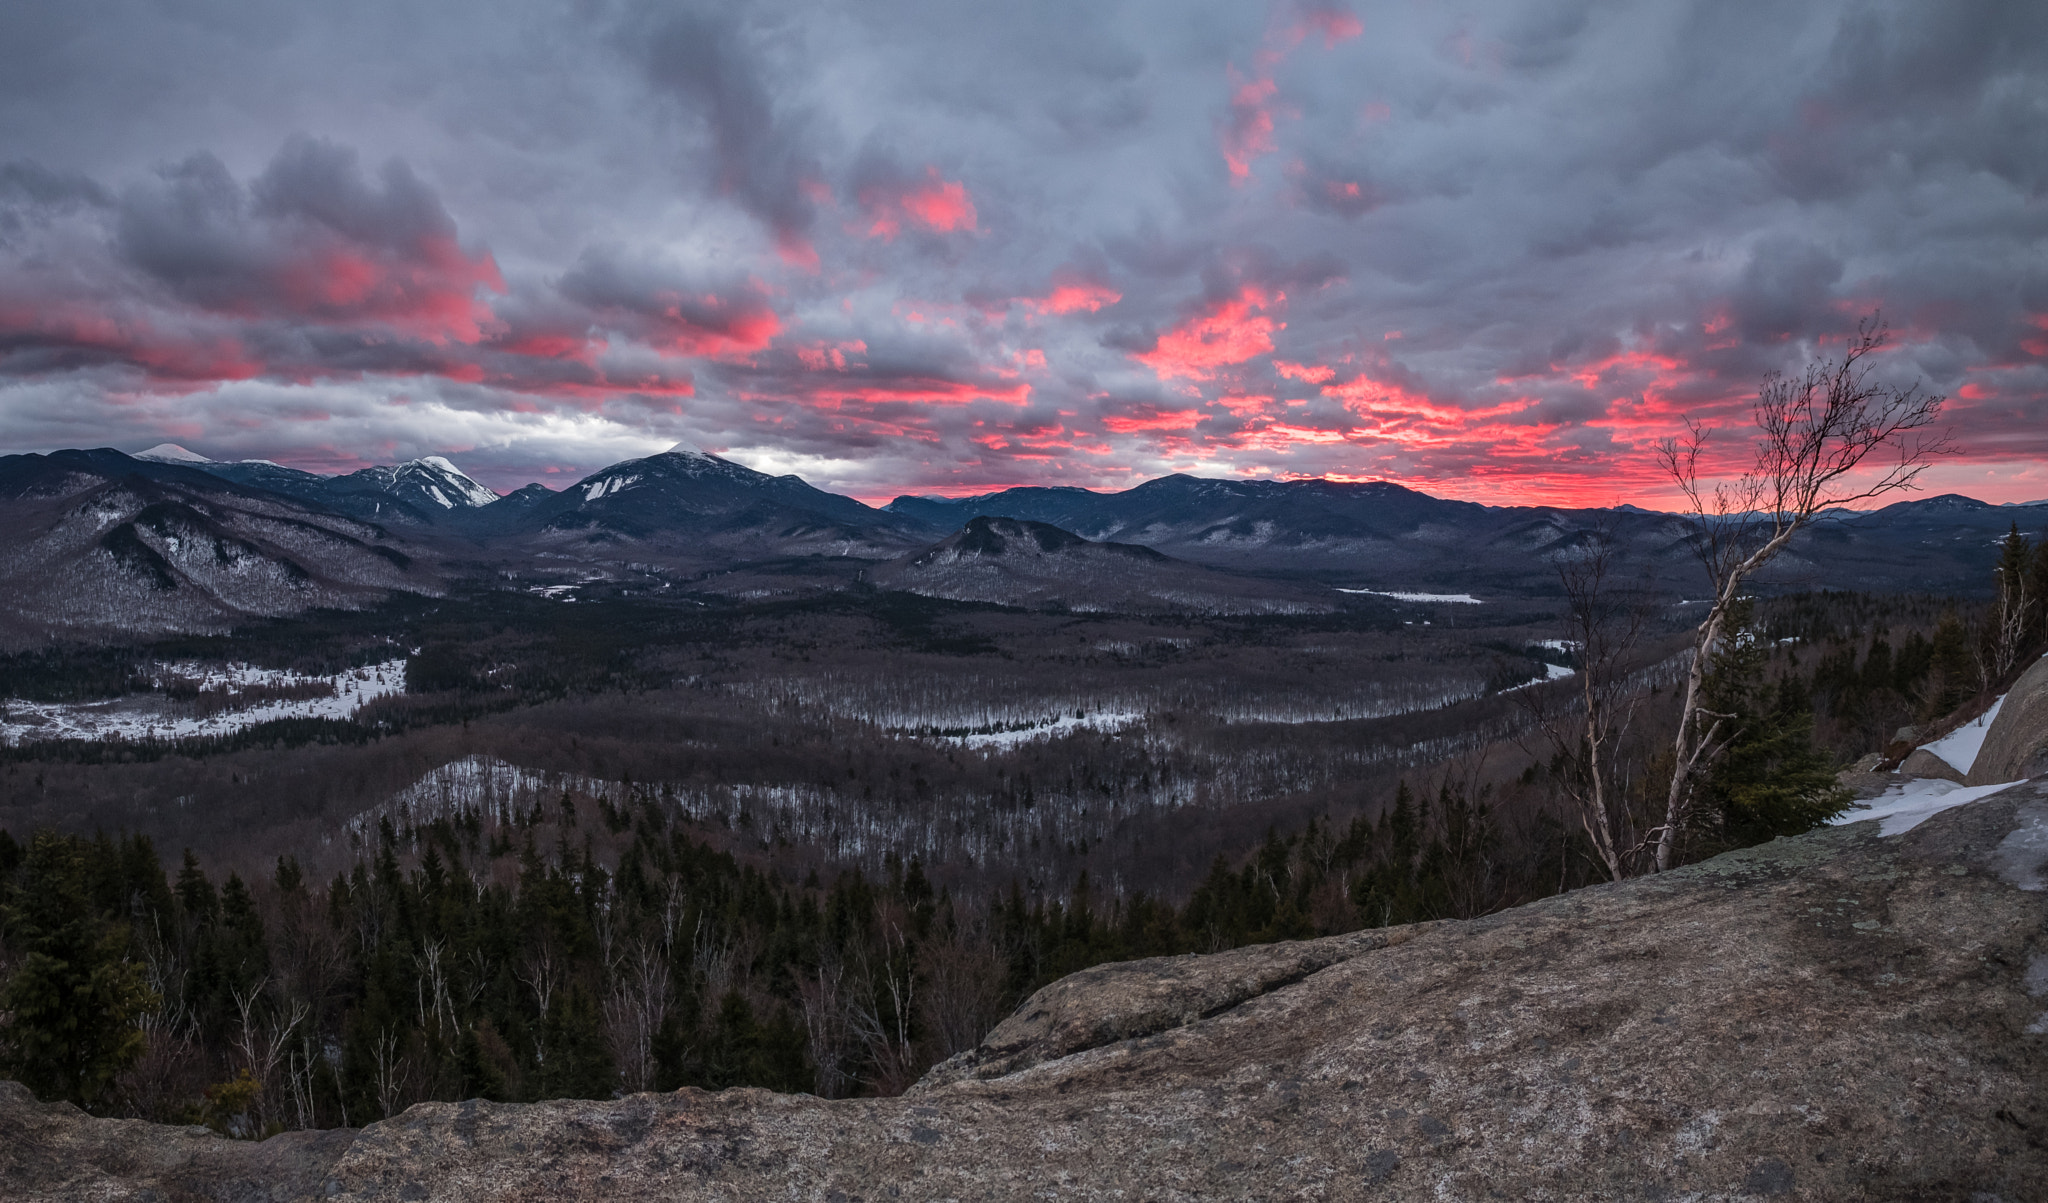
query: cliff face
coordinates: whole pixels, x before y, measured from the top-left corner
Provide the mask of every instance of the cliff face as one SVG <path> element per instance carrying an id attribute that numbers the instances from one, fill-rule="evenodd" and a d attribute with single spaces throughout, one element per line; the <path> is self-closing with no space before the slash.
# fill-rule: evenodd
<path id="1" fill-rule="evenodd" d="M 905 1098 L 835 1102 L 749 1090 L 532 1105 L 426 1104 L 359 1132 L 298 1135 L 251 1145 L 146 1125 L 94 1120 L 0 1091 L 0 1193 L 11 1199 L 438 1199 L 487 1201 L 606 1199 L 1276 1198 L 2042 1199 L 2048 1162 L 2048 782 L 2033 782 L 1938 816 L 1898 837 L 1867 821 L 1737 853 L 1654 879 L 1581 891 L 1473 922 L 1429 924 L 1202 957 L 1102 967 L 1057 983 L 1027 1002 L 977 1050 L 939 1067 Z"/>

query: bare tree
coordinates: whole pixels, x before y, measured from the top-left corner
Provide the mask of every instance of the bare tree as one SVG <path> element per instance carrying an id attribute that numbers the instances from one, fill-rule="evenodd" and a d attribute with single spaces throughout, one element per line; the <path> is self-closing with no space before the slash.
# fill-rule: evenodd
<path id="1" fill-rule="evenodd" d="M 1988 617 L 1989 624 L 1979 664 L 1982 687 L 1988 691 L 2018 663 L 2032 633 L 2037 600 L 2031 593 L 2032 562 L 2035 552 L 2014 524 L 2012 531 L 2001 544 L 2001 562 L 1995 569 L 1998 587 L 1997 597 Z"/>
<path id="2" fill-rule="evenodd" d="M 845 966 L 836 956 L 824 956 L 813 973 L 798 977 L 798 986 L 817 1096 L 829 1099 L 845 1097 L 854 1085 L 852 1068 L 855 1058 L 849 1017 L 852 1001 L 845 990 Z"/>
<path id="3" fill-rule="evenodd" d="M 918 951 L 919 970 L 926 987 L 920 998 L 919 1013 L 939 1060 L 973 1048 L 1004 1017 L 1004 966 L 992 943 L 980 931 L 971 931 L 964 925 L 926 941 Z"/>
<path id="4" fill-rule="evenodd" d="M 1583 829 L 1609 879 L 1619 881 L 1630 875 L 1645 845 L 1614 776 L 1617 755 L 1644 695 L 1633 680 L 1648 614 L 1637 590 L 1618 590 L 1613 580 L 1616 552 L 1611 528 L 1596 530 L 1584 553 L 1560 562 L 1557 569 L 1565 597 L 1566 642 L 1579 663 L 1573 689 L 1522 688 L 1517 695 L 1560 770 L 1560 786 L 1577 810 Z"/>
<path id="5" fill-rule="evenodd" d="M 1709 492 L 1701 478 L 1702 457 L 1710 436 L 1709 427 L 1687 419 L 1687 437 L 1665 439 L 1658 447 L 1661 466 L 1686 496 L 1696 525 L 1695 548 L 1712 585 L 1709 609 L 1695 634 L 1674 743 L 1674 762 L 1662 824 L 1654 830 L 1656 871 L 1671 869 L 1679 838 L 1688 826 L 1699 783 L 1716 758 L 1737 735 L 1729 715 L 1709 712 L 1701 704 L 1708 664 L 1749 578 L 1779 553 L 1820 512 L 1911 488 L 1932 460 L 1954 450 L 1947 436 L 1930 432 L 1947 398 L 1923 392 L 1918 384 L 1904 389 L 1870 381 L 1867 358 L 1888 342 L 1888 329 L 1878 314 L 1863 320 L 1840 358 L 1811 363 L 1800 376 L 1769 375 L 1752 411 L 1758 432 L 1753 466 L 1739 479 L 1714 484 Z"/>
<path id="6" fill-rule="evenodd" d="M 665 947 L 655 940 L 641 939 L 634 942 L 606 974 L 612 985 L 602 1007 L 609 1044 L 629 1092 L 653 1090 L 655 1075 L 654 1045 L 671 1006 L 670 963 Z"/>

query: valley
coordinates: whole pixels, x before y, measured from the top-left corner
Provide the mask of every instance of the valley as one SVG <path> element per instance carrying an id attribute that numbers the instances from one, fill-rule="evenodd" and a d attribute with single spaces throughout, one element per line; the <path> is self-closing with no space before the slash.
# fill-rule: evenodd
<path id="1" fill-rule="evenodd" d="M 391 1116 L 418 1100 L 758 1085 L 835 1097 L 894 1094 L 975 1041 L 1031 991 L 1089 965 L 1493 913 L 1600 881 L 1571 792 L 1581 770 L 1544 740 L 1592 670 L 1652 700 L 1610 756 L 1620 807 L 1649 815 L 1672 720 L 1656 700 L 1680 682 L 1697 610 L 1690 527 L 1671 514 L 1485 508 L 1382 486 L 1160 480 L 1117 495 L 1029 489 L 955 502 L 907 498 L 880 509 L 687 449 L 624 462 L 555 493 L 533 485 L 495 501 L 444 458 L 330 478 L 154 448 L 150 459 L 101 450 L 0 459 L 8 554 L 54 583 L 0 616 L 0 877 L 63 855 L 150 926 L 139 958 L 166 1010 L 116 1089 L 126 1112 L 250 1133 Z M 1995 537 L 2035 510 L 1939 499 L 1824 522 L 1742 613 L 1743 678 L 1770 734 L 1712 782 L 1715 816 L 1683 848 L 1688 862 L 1812 823 L 1750 805 L 1753 776 L 1795 772 L 1807 804 L 1842 813 L 1832 770 L 1969 701 Z M 1625 662 L 1591 662 L 1567 611 L 1568 570 L 1595 548 L 1620 557 L 1636 634 Z M 238 1111 L 206 1101 L 261 1042 L 261 1092 Z M 1813 590 L 1813 576 L 1857 581 L 1867 563 L 1890 591 Z M 1965 568 L 1974 584 L 1946 592 L 1917 585 Z"/>

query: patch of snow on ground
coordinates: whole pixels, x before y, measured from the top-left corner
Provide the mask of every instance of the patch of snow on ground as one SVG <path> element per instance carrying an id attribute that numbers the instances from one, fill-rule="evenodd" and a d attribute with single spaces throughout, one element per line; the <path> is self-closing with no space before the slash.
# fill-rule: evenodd
<path id="1" fill-rule="evenodd" d="M 1545 663 L 1546 676 L 1504 688 L 1499 692 L 1511 692 L 1535 685 L 1567 678 L 1575 676 L 1575 670 L 1569 667 L 1553 664 Z"/>
<path id="2" fill-rule="evenodd" d="M 46 703 L 12 699 L 0 703 L 0 742 L 9 745 L 50 740 L 168 740 L 226 735 L 265 722 L 296 718 L 348 719 L 368 702 L 405 691 L 407 662 L 400 658 L 327 676 L 310 676 L 285 670 L 268 670 L 242 664 L 210 665 L 187 662 L 159 665 L 157 675 L 182 678 L 211 693 L 227 693 L 227 704 L 210 714 L 193 714 L 194 706 L 151 694 L 87 703 Z M 330 685 L 331 695 L 284 700 L 264 699 L 236 705 L 234 695 L 253 689 L 289 689 L 311 685 Z"/>
<path id="3" fill-rule="evenodd" d="M 1922 745 L 1921 749 L 1932 753 L 1965 775 L 1971 771 L 1989 728 L 2001 708 L 2006 695 L 2001 695 L 1984 714 L 1938 740 Z"/>
<path id="4" fill-rule="evenodd" d="M 1028 742 L 1071 734 L 1084 729 L 1115 731 L 1143 721 L 1146 717 L 1143 713 L 1123 712 L 1094 712 L 1081 717 L 1069 713 L 1033 723 L 1021 723 L 1007 729 L 949 737 L 968 747 L 983 748 L 1012 748 Z"/>
<path id="5" fill-rule="evenodd" d="M 1441 594 L 1363 589 L 1340 588 L 1335 591 L 1347 594 L 1380 596 L 1408 602 L 1421 603 L 1484 604 L 1482 600 L 1465 593 L 1455 594 Z"/>
<path id="6" fill-rule="evenodd" d="M 1923 778 L 1892 786 L 1876 798 L 1854 804 L 1848 811 L 1828 821 L 1833 826 L 1873 819 L 1881 819 L 1880 834 L 1888 836 L 1909 831 L 1934 815 L 1990 796 L 2021 782 L 2010 782 L 1986 786 L 1966 787 L 1943 779 Z"/>

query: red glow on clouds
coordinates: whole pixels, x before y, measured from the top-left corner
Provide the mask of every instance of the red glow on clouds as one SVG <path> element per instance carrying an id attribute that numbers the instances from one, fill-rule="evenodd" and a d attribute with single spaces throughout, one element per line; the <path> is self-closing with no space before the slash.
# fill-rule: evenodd
<path id="1" fill-rule="evenodd" d="M 1596 361 L 1567 368 L 1552 363 L 1550 371 L 1564 375 L 1590 390 L 1614 384 L 1621 375 L 1649 371 L 1661 382 L 1687 369 L 1687 365 L 1675 356 L 1646 351 L 1627 351 L 1613 354 Z"/>
<path id="2" fill-rule="evenodd" d="M 812 371 L 848 371 L 848 356 L 864 356 L 868 349 L 865 340 L 854 340 L 846 342 L 832 343 L 819 342 L 796 348 L 795 354 L 805 368 Z"/>
<path id="3" fill-rule="evenodd" d="M 867 235 L 891 241 L 899 234 L 906 218 L 936 233 L 977 230 L 978 213 L 962 182 L 944 180 L 936 167 L 927 167 L 925 180 L 906 186 L 871 185 L 862 189 L 858 199 L 870 222 Z"/>
<path id="4" fill-rule="evenodd" d="M 1121 293 L 1107 286 L 1083 280 L 1062 282 L 1056 279 L 1052 291 L 1042 298 L 1022 298 L 1023 305 L 1032 312 L 1048 315 L 1064 315 L 1083 311 L 1093 313 L 1122 300 Z"/>
<path id="5" fill-rule="evenodd" d="M 491 309 L 475 296 L 479 288 L 502 293 L 507 289 L 493 257 L 486 250 L 473 256 L 463 253 L 452 234 L 429 234 L 398 250 L 343 244 L 332 237 L 289 257 L 275 268 L 267 297 L 250 290 L 223 309 L 245 317 L 284 315 L 327 322 L 386 324 L 431 342 L 476 341 L 491 318 Z"/>
<path id="6" fill-rule="evenodd" d="M 1336 374 L 1334 369 L 1327 365 L 1307 365 L 1277 359 L 1273 361 L 1274 370 L 1283 377 L 1308 383 L 1321 384 L 1330 381 Z"/>
<path id="7" fill-rule="evenodd" d="M 1326 49 L 1363 33 L 1362 21 L 1342 7 L 1313 4 L 1293 7 L 1285 23 L 1269 27 L 1263 46 L 1253 57 L 1258 70 L 1255 76 L 1246 79 L 1233 66 L 1226 72 L 1231 85 L 1228 116 L 1217 133 L 1222 152 L 1234 182 L 1242 183 L 1249 179 L 1252 160 L 1275 149 L 1276 114 L 1284 110 L 1273 102 L 1279 90 L 1272 73 L 1309 34 L 1319 34 Z"/>
<path id="8" fill-rule="evenodd" d="M 1300 22 L 1304 34 L 1311 31 L 1320 35 L 1326 48 L 1331 48 L 1344 41 L 1360 36 L 1363 32 L 1363 23 L 1356 15 L 1343 9 L 1317 7 L 1300 10 Z"/>
<path id="9" fill-rule="evenodd" d="M 2021 341 L 2021 347 L 2026 353 L 2037 358 L 2048 358 L 2048 337 L 2037 337 Z M 2038 329 L 2048 333 L 2048 314 L 2036 314 L 2028 316 L 2028 321 Z"/>
<path id="10" fill-rule="evenodd" d="M 776 239 L 778 257 L 787 265 L 809 272 L 816 273 L 820 267 L 819 255 L 811 241 L 797 233 L 779 233 Z"/>
<path id="11" fill-rule="evenodd" d="M 1104 416 L 1103 426 L 1112 433 L 1124 434 L 1141 432 L 1191 429 L 1202 421 L 1204 415 L 1197 409 L 1164 410 L 1152 405 L 1138 405 L 1126 414 Z"/>
<path id="12" fill-rule="evenodd" d="M 1231 174 L 1240 183 L 1250 176 L 1251 159 L 1274 150 L 1274 115 L 1266 103 L 1277 93 L 1277 84 L 1270 78 L 1237 82 L 1232 93 L 1229 118 L 1220 134 L 1222 151 Z"/>
<path id="13" fill-rule="evenodd" d="M 1159 337 L 1154 350 L 1132 355 L 1164 378 L 1211 379 L 1218 368 L 1247 361 L 1274 350 L 1272 335 L 1286 326 L 1262 312 L 1285 302 L 1285 293 L 1271 293 L 1250 285 L 1243 287 L 1237 296 L 1210 304 Z"/>

